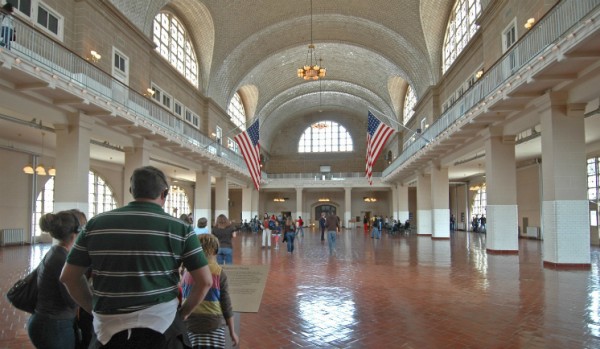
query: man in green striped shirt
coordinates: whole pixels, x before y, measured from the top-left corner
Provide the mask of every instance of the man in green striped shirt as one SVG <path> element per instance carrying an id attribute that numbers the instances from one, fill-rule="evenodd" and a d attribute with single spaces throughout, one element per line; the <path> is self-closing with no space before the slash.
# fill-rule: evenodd
<path id="1" fill-rule="evenodd" d="M 186 319 L 198 303 L 204 298 L 212 283 L 212 278 L 203 252 L 198 239 L 189 225 L 165 213 L 163 209 L 169 186 L 164 173 L 155 167 L 147 166 L 136 169 L 131 177 L 130 188 L 134 201 L 125 206 L 96 216 L 89 220 L 68 256 L 61 278 L 72 296 L 82 308 L 94 314 L 94 327 L 98 342 L 91 344 L 97 348 L 180 348 L 185 334 L 185 328 L 181 320 Z M 179 268 L 183 264 L 191 274 L 195 282 L 192 295 L 178 308 L 178 286 L 180 278 Z M 91 266 L 93 287 L 89 287 L 84 275 Z"/>

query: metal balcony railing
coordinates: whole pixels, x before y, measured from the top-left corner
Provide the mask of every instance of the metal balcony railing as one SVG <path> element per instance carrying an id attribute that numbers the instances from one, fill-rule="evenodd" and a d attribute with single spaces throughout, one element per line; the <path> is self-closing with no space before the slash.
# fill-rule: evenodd
<path id="1" fill-rule="evenodd" d="M 15 16 L 14 21 L 16 40 L 12 43 L 11 51 L 22 59 L 30 62 L 40 69 L 47 72 L 56 79 L 62 79 L 75 86 L 85 89 L 86 93 L 103 97 L 122 110 L 123 114 L 128 112 L 138 120 L 140 125 L 149 125 L 153 128 L 157 127 L 162 131 L 181 143 L 199 147 L 199 152 L 206 152 L 227 160 L 231 165 L 246 170 L 246 164 L 240 155 L 217 143 L 194 127 L 160 105 L 152 101 L 92 64 L 88 61 L 39 31 Z"/>
<path id="2" fill-rule="evenodd" d="M 483 101 L 506 82 L 513 75 L 542 53 L 546 49 L 558 40 L 565 36 L 572 27 L 593 13 L 599 11 L 600 0 L 563 0 L 553 8 L 531 29 L 498 61 L 467 91 L 426 130 L 395 159 L 383 172 L 384 178 L 401 166 L 427 144 L 427 140 L 432 140 L 459 120 L 465 117 L 468 111 Z"/>

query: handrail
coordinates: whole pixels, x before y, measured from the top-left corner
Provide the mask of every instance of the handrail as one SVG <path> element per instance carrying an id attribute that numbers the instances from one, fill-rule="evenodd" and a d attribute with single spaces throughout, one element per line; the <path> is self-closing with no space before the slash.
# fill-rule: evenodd
<path id="1" fill-rule="evenodd" d="M 483 101 L 501 86 L 508 79 L 540 54 L 541 52 L 566 34 L 568 30 L 578 23 L 588 15 L 598 8 L 600 0 L 580 0 L 578 1 L 563 1 L 556 5 L 505 54 L 468 90 L 448 109 L 419 137 L 398 156 L 383 172 L 384 179 L 411 158 L 427 144 L 426 140 L 433 140 L 444 131 L 461 119 L 465 118 L 469 111 Z"/>
<path id="2" fill-rule="evenodd" d="M 339 172 L 323 173 L 317 172 L 319 173 L 288 173 L 268 174 L 262 178 L 269 179 L 306 179 L 318 181 L 328 180 L 335 181 L 340 180 L 344 180 L 350 178 L 365 178 L 365 172 Z M 381 172 L 373 172 L 372 177 L 376 178 L 381 176 Z"/>
<path id="3" fill-rule="evenodd" d="M 139 120 L 141 125 L 147 125 L 161 130 L 183 144 L 190 144 L 199 148 L 203 151 L 227 160 L 233 165 L 246 171 L 246 165 L 242 157 L 228 148 L 216 143 L 210 138 L 159 104 L 155 103 L 123 83 L 92 64 L 85 59 L 14 15 L 14 26 L 16 34 L 16 40 L 11 43 L 11 51 L 24 60 L 29 61 L 58 79 L 62 79 L 87 91 L 106 98 L 121 109 L 124 114 L 128 112 Z"/>

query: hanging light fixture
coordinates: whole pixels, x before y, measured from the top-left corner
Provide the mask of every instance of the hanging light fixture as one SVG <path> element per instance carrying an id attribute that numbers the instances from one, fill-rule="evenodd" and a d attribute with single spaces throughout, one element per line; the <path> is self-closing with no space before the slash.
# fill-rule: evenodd
<path id="1" fill-rule="evenodd" d="M 318 202 L 330 202 L 330 199 L 327 197 L 322 197 L 318 199 Z"/>
<path id="2" fill-rule="evenodd" d="M 315 51 L 315 47 L 313 43 L 313 18 L 312 0 L 311 0 L 310 5 L 310 43 L 308 46 L 306 61 L 305 65 L 297 70 L 297 76 L 306 80 L 317 80 L 326 76 L 326 69 L 318 64 Z"/>
<path id="3" fill-rule="evenodd" d="M 47 176 L 45 175 L 56 176 L 56 169 L 51 166 L 47 171 L 41 161 L 34 169 L 32 164 L 29 164 L 22 169 L 25 174 L 35 174 L 41 176 Z M 42 131 L 41 136 L 42 134 L 42 143 L 40 159 L 44 160 L 43 159 L 45 147 L 44 139 L 45 137 L 45 132 Z M 37 163 L 36 159 L 38 158 L 34 154 L 34 163 Z M 39 127 L 43 130 L 42 124 L 40 121 Z"/>
<path id="4" fill-rule="evenodd" d="M 36 174 L 41 176 L 45 176 L 47 174 L 42 162 L 40 162 L 40 163 L 35 169 Z M 42 147 L 41 158 L 43 162 L 44 150 L 44 138 L 45 134 L 42 130 Z"/>
<path id="5" fill-rule="evenodd" d="M 363 199 L 365 202 L 372 203 L 377 201 L 378 200 L 374 197 L 363 197 Z"/>

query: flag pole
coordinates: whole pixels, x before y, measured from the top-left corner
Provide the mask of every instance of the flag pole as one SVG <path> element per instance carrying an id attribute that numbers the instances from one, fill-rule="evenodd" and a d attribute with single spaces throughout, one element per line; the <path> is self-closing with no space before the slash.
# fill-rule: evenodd
<path id="1" fill-rule="evenodd" d="M 418 133 L 415 131 L 407 127 L 398 121 L 392 118 L 387 117 L 384 113 L 376 109 L 372 108 L 371 108 L 367 110 L 369 111 L 373 111 L 373 110 L 380 115 L 385 117 L 388 121 L 389 120 L 398 125 L 402 128 L 409 131 L 412 135 L 410 136 L 417 136 L 422 139 L 427 142 L 425 143 L 429 143 L 432 142 L 421 134 L 423 133 Z"/>

